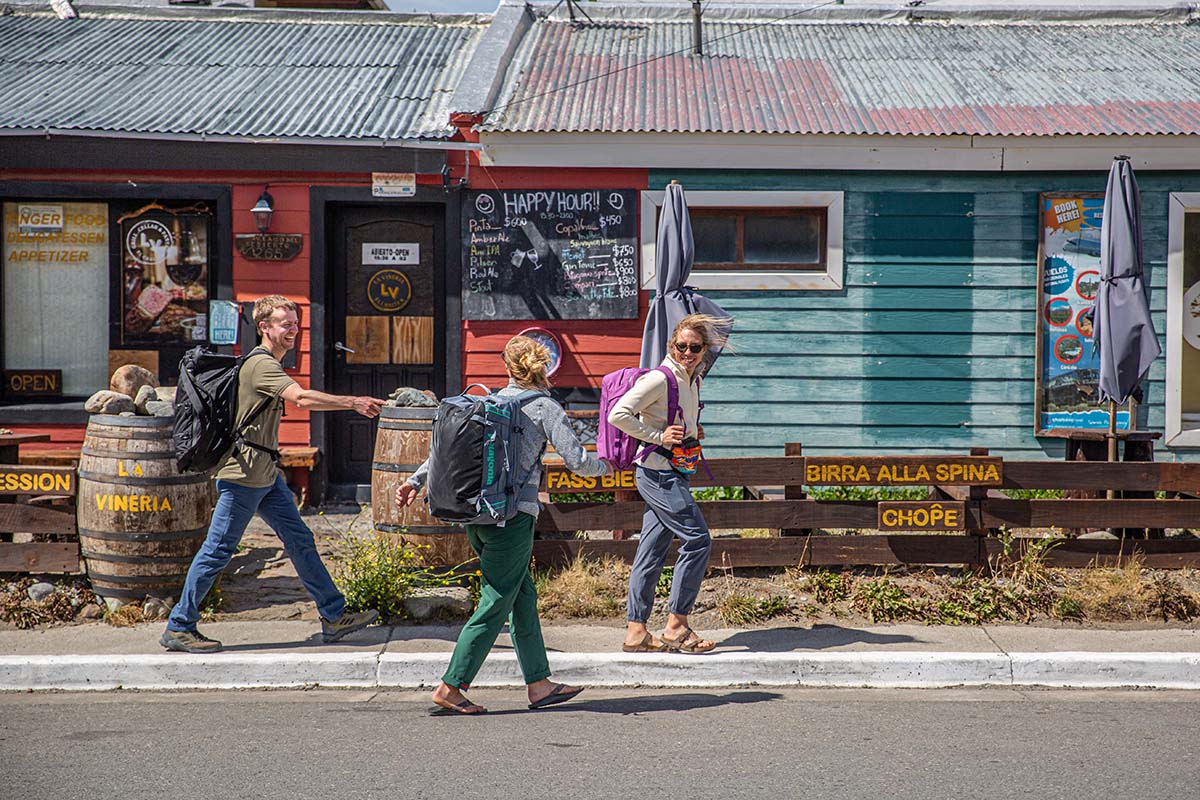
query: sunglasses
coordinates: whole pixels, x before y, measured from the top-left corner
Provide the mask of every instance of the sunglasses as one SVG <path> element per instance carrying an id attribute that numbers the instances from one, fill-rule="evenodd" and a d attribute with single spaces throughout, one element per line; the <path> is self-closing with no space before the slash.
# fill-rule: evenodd
<path id="1" fill-rule="evenodd" d="M 674 345 L 675 349 L 681 354 L 688 351 L 694 354 L 699 354 L 707 347 L 703 344 L 688 344 L 680 342 L 676 342 Z"/>

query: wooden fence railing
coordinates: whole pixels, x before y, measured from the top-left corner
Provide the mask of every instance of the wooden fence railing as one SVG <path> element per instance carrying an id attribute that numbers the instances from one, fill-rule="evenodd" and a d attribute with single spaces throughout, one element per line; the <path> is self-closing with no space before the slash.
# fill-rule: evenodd
<path id="1" fill-rule="evenodd" d="M 80 568 L 80 550 L 77 532 L 75 500 L 77 492 L 77 477 L 74 469 L 66 467 L 32 467 L 0 464 L 0 572 L 78 572 Z M 33 540 L 16 542 L 13 538 L 28 538 Z M 28 537 L 18 535 L 33 534 Z"/>
<path id="2" fill-rule="evenodd" d="M 692 486 L 783 486 L 785 499 L 700 502 L 710 528 L 777 528 L 786 534 L 775 538 L 716 539 L 711 563 L 745 567 L 794 565 L 985 564 L 1002 550 L 999 529 L 1123 529 L 1124 540 L 1078 539 L 1056 535 L 1049 563 L 1079 567 L 1097 560 L 1104 564 L 1141 552 L 1148 567 L 1200 567 L 1200 539 L 1157 538 L 1165 528 L 1200 528 L 1200 464 L 1137 462 L 1105 463 L 1091 462 L 1005 461 L 976 450 L 972 456 L 908 456 L 861 458 L 809 457 L 710 459 L 711 478 L 701 472 L 693 476 Z M 549 502 L 538 521 L 539 530 L 549 532 L 640 528 L 644 505 L 639 499 L 608 502 Z M 804 497 L 804 486 L 887 486 L 926 487 L 928 500 L 914 502 L 821 500 Z M 631 559 L 637 542 L 547 539 L 535 543 L 535 556 L 541 564 L 558 562 L 582 553 Z M 633 475 L 628 471 L 603 479 L 581 479 L 554 465 L 546 466 L 543 489 L 547 493 L 593 493 L 634 488 Z M 1004 489 L 1059 489 L 1080 494 L 1117 490 L 1116 499 L 1012 499 Z M 842 535 L 812 534 L 813 529 L 889 530 L 910 532 Z"/>

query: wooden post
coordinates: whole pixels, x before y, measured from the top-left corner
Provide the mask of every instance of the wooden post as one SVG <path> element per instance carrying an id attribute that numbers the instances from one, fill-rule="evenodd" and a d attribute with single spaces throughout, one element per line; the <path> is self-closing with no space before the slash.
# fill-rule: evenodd
<path id="1" fill-rule="evenodd" d="M 803 484 L 790 484 L 784 486 L 784 499 L 789 500 L 803 500 L 807 498 Z M 803 456 L 801 443 L 785 443 L 785 456 L 792 457 Z M 807 536 L 812 534 L 811 529 L 781 529 L 780 536 Z"/>
<path id="2" fill-rule="evenodd" d="M 636 490 L 620 489 L 614 491 L 614 502 L 629 502 L 636 501 L 640 496 Z M 612 538 L 617 541 L 629 539 L 633 535 L 631 531 L 624 529 L 614 529 Z"/>
<path id="3" fill-rule="evenodd" d="M 978 553 L 975 567 L 979 570 L 985 570 L 989 567 L 985 537 L 989 535 L 998 535 L 999 531 L 995 529 L 972 529 L 968 532 L 977 537 Z M 968 500 L 974 507 L 975 514 L 982 517 L 982 501 L 987 499 L 989 488 L 982 486 L 972 486 L 968 487 Z M 970 456 L 990 456 L 989 448 L 974 447 L 969 450 Z"/>

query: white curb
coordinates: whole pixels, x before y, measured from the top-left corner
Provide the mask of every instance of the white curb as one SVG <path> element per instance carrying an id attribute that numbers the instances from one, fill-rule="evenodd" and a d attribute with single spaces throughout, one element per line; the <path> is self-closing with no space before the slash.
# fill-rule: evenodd
<path id="1" fill-rule="evenodd" d="M 1182 653 L 1057 652 L 1053 653 L 1012 653 L 1013 684 L 1055 687 L 1088 688 L 1138 687 L 1170 689 L 1200 689 L 1200 653 Z"/>
<path id="2" fill-rule="evenodd" d="M 870 651 L 788 653 L 715 653 L 701 656 L 607 653 L 551 653 L 549 658 L 555 679 L 587 686 L 624 687 L 644 686 L 711 687 L 746 685 L 814 687 L 937 688 L 960 686 L 1039 686 L 1073 688 L 1121 688 L 1200 689 L 1200 653 L 1164 653 L 1045 652 L 1037 653 Z M 226 653 L 207 655 L 172 654 L 69 656 L 0 656 L 0 691 L 53 690 L 290 688 L 317 685 L 342 688 L 417 688 L 434 686 L 449 662 L 449 653 Z M 474 686 L 517 687 L 524 684 L 513 652 L 491 653 Z"/>
<path id="3" fill-rule="evenodd" d="M 0 690 L 23 690 L 198 689 L 273 688 L 298 687 L 315 684 L 334 687 L 372 687 L 377 684 L 377 654 L 335 653 L 296 654 L 245 653 L 201 655 L 170 654 L 98 656 L 0 656 Z"/>

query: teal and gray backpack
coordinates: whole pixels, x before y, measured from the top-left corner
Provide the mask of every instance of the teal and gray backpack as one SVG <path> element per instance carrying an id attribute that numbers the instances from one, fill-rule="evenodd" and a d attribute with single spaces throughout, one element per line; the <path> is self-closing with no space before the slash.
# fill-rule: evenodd
<path id="1" fill-rule="evenodd" d="M 467 394 L 474 384 L 461 394 L 441 400 L 433 422 L 428 474 L 427 500 L 431 516 L 450 523 L 502 526 L 517 514 L 518 493 L 529 477 L 530 469 L 521 473 L 518 461 L 524 435 L 532 422 L 521 410 L 525 404 L 546 394 L 531 389 L 509 397 L 490 392 L 485 396 Z"/>

